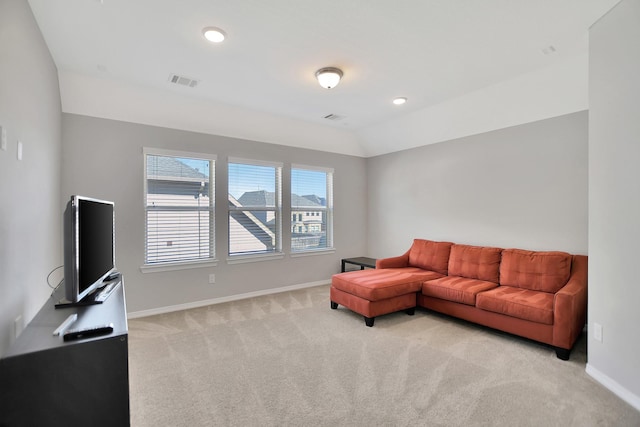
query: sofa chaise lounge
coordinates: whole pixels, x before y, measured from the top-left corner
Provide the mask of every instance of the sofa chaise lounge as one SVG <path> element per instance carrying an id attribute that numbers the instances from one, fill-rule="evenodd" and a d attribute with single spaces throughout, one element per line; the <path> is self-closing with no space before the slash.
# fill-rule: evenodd
<path id="1" fill-rule="evenodd" d="M 376 260 L 376 269 L 347 272 L 333 275 L 330 291 L 331 309 L 337 309 L 339 304 L 364 316 L 366 325 L 373 326 L 375 317 L 402 310 L 412 315 L 416 306 L 425 308 L 550 345 L 554 347 L 558 358 L 567 360 L 574 344 L 585 326 L 587 303 L 587 256 L 555 251 L 541 252 L 466 245 L 415 239 L 410 249 L 401 256 Z"/>

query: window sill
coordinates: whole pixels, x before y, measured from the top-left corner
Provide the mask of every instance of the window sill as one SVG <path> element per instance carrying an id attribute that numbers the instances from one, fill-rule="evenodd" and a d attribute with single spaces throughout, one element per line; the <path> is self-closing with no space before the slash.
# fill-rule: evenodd
<path id="1" fill-rule="evenodd" d="M 326 249 L 321 249 L 302 251 L 295 252 L 291 252 L 290 257 L 292 258 L 309 256 L 322 255 L 332 254 L 336 252 L 334 248 L 328 248 Z"/>
<path id="2" fill-rule="evenodd" d="M 279 259 L 283 259 L 285 254 L 281 253 L 269 254 L 264 254 L 242 255 L 238 255 L 227 258 L 227 264 L 238 264 L 256 262 L 267 261 Z"/>
<path id="3" fill-rule="evenodd" d="M 216 267 L 218 262 L 215 258 L 211 260 L 201 261 L 179 262 L 144 265 L 139 268 L 142 273 L 152 273 L 161 272 L 182 270 L 199 268 Z"/>

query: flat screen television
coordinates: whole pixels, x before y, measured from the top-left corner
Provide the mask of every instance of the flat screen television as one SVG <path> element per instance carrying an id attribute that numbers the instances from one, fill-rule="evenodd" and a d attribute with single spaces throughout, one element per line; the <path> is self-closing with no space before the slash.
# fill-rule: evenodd
<path id="1" fill-rule="evenodd" d="M 65 296 L 69 303 L 79 303 L 86 297 L 97 289 L 103 286 L 103 280 L 116 271 L 115 260 L 115 210 L 113 202 L 75 195 L 73 195 L 67 204 L 64 214 L 64 280 Z"/>

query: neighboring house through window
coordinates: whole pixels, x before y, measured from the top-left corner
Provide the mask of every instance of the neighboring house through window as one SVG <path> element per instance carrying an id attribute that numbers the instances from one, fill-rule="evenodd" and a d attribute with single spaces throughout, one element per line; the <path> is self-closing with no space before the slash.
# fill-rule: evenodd
<path id="1" fill-rule="evenodd" d="M 291 252 L 300 252 L 333 248 L 332 230 L 333 216 L 333 169 L 297 165 L 293 165 L 291 171 Z"/>
<path id="2" fill-rule="evenodd" d="M 144 194 L 145 208 L 145 268 L 189 268 L 188 265 L 215 261 L 215 246 L 214 235 L 215 213 L 214 198 L 215 156 L 149 148 L 144 148 L 145 168 Z M 282 163 L 234 158 L 228 158 L 228 248 L 229 262 L 245 262 L 257 256 L 282 256 Z M 291 165 L 291 206 L 287 214 L 291 220 L 291 252 L 296 253 L 333 249 L 333 169 L 309 166 Z"/>
<path id="3" fill-rule="evenodd" d="M 146 148 L 144 149 L 145 169 L 144 197 L 145 201 L 145 265 L 150 265 L 210 261 L 215 258 L 214 231 L 214 184 L 215 156 Z"/>
<path id="4" fill-rule="evenodd" d="M 229 158 L 228 169 L 229 244 L 229 256 L 268 254 L 276 254 L 282 252 L 281 239 L 281 185 L 282 163 L 277 163 L 233 158 Z"/>

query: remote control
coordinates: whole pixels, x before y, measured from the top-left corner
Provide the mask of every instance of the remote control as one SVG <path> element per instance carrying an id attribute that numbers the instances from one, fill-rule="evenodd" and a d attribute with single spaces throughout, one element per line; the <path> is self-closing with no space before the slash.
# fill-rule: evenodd
<path id="1" fill-rule="evenodd" d="M 72 314 L 67 317 L 67 318 L 53 333 L 54 336 L 58 336 L 64 332 L 71 324 L 77 320 L 78 315 L 76 314 Z"/>
<path id="2" fill-rule="evenodd" d="M 104 279 L 104 282 L 108 282 L 116 279 L 120 277 L 120 273 L 118 272 L 113 272 Z"/>
<path id="3" fill-rule="evenodd" d="M 108 334 L 113 332 L 113 323 L 109 324 L 83 328 L 73 329 L 69 330 L 65 332 L 63 337 L 64 341 L 74 340 L 76 339 L 87 338 L 95 336 Z"/>
<path id="4" fill-rule="evenodd" d="M 111 294 L 117 285 L 119 285 L 119 282 L 111 282 L 103 288 L 97 292 L 97 293 L 94 299 L 94 302 L 99 303 L 106 301 L 106 300 Z"/>

